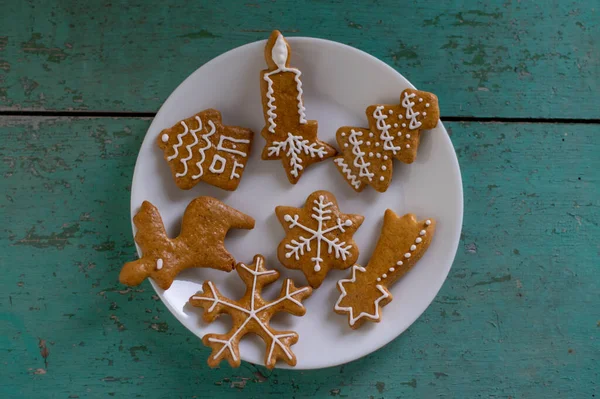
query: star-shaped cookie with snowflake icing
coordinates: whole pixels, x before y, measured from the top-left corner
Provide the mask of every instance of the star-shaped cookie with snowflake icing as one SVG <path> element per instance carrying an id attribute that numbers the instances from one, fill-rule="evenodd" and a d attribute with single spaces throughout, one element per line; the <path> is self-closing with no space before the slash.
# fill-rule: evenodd
<path id="1" fill-rule="evenodd" d="M 320 286 L 330 269 L 346 269 L 355 263 L 358 258 L 359 252 L 358 248 L 352 237 L 364 220 L 364 216 L 353 214 L 345 214 L 341 213 L 334 195 L 326 191 L 316 191 L 309 196 L 303 208 L 299 208 L 284 206 L 278 206 L 275 212 L 286 233 L 286 237 L 281 242 L 278 247 L 278 258 L 285 267 L 292 269 L 301 269 L 310 284 L 314 289 Z"/>
<path id="2" fill-rule="evenodd" d="M 338 129 L 336 138 L 342 154 L 334 158 L 334 162 L 340 172 L 355 191 L 359 192 L 363 190 L 366 185 L 370 185 L 378 192 L 386 191 L 392 179 L 392 161 L 394 157 L 404 163 L 410 164 L 415 161 L 422 131 L 435 128 L 439 119 L 438 99 L 434 94 L 407 88 L 401 94 L 399 104 L 385 105 L 381 104 L 369 106 L 366 111 L 366 115 L 369 122 L 369 128 L 345 126 Z"/>
<path id="3" fill-rule="evenodd" d="M 278 298 L 272 301 L 265 300 L 261 294 L 264 287 L 276 281 L 279 277 L 279 273 L 275 270 L 267 270 L 264 266 L 264 257 L 256 254 L 252 265 L 246 265 L 240 262 L 236 267 L 236 271 L 246 286 L 246 292 L 240 300 L 234 301 L 222 295 L 210 280 L 203 283 L 203 291 L 192 296 L 189 301 L 192 306 L 204 308 L 203 319 L 209 323 L 213 321 L 222 314 L 228 314 L 233 321 L 231 330 L 224 334 L 206 334 L 202 340 L 205 345 L 212 348 L 212 352 L 208 360 L 208 366 L 217 367 L 222 360 L 227 360 L 232 367 L 239 367 L 241 362 L 239 350 L 239 342 L 247 333 L 254 333 L 263 339 L 266 345 L 265 366 L 272 369 L 279 358 L 293 367 L 296 363 L 296 358 L 290 347 L 297 342 L 299 337 L 297 333 L 292 331 L 278 331 L 272 328 L 269 324 L 270 319 L 278 312 L 285 312 L 298 316 L 304 315 L 306 310 L 301 302 L 312 294 L 312 289 L 308 287 L 297 288 L 289 278 L 284 281 Z"/>

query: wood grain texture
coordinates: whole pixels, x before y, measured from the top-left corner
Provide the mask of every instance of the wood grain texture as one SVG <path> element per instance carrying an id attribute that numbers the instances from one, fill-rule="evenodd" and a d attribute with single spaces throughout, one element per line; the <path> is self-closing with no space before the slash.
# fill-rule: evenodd
<path id="1" fill-rule="evenodd" d="M 588 1 L 560 0 L 547 4 L 533 1 L 477 0 L 422 2 L 372 1 L 282 1 L 266 2 L 190 0 L 180 1 L 78 1 L 42 2 L 34 0 L 8 1 L 2 5 L 0 16 L 0 110 L 77 110 L 154 112 L 174 88 L 195 69 L 223 52 L 252 41 L 266 39 L 272 29 L 277 28 L 288 36 L 314 36 L 349 44 L 376 56 L 402 73 L 420 89 L 434 92 L 439 96 L 444 116 L 600 119 L 600 3 L 596 0 Z"/>
<path id="2" fill-rule="evenodd" d="M 160 398 L 309 398 L 316 397 L 381 398 L 415 397 L 428 398 L 591 398 L 600 396 L 600 315 L 599 224 L 600 216 L 600 143 L 595 125 L 464 123 L 448 123 L 463 172 L 465 199 L 464 231 L 452 272 L 433 304 L 407 332 L 378 352 L 344 366 L 317 371 L 271 371 L 244 362 L 241 368 L 209 370 L 205 362 L 210 351 L 170 315 L 147 283 L 136 289 L 123 287 L 116 281 L 122 263 L 135 257 L 129 214 L 129 190 L 136 154 L 150 120 L 105 118 L 91 119 L 3 117 L 0 121 L 0 193 L 0 263 L 2 270 L 0 286 L 0 398 L 54 397 L 58 398 L 137 397 Z"/>

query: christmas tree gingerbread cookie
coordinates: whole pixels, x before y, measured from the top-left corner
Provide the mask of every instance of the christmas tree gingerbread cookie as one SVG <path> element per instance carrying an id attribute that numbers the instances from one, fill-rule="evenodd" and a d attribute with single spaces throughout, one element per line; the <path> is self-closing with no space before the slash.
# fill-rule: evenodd
<path id="1" fill-rule="evenodd" d="M 437 97 L 431 93 L 410 89 L 406 89 L 401 93 L 399 105 L 372 105 L 367 108 L 366 113 L 370 128 L 351 127 L 347 126 L 339 128 L 336 134 L 337 141 L 342 153 L 333 160 L 337 168 L 354 190 L 358 192 L 362 191 L 366 185 L 370 185 L 378 192 L 386 191 L 392 179 L 392 161 L 394 157 L 407 165 L 415 161 L 422 131 L 435 128 L 439 119 L 439 110 Z"/>
<path id="2" fill-rule="evenodd" d="M 234 126 L 226 126 L 222 124 L 221 113 L 214 109 L 207 109 L 187 119 L 181 121 L 170 128 L 162 130 L 157 139 L 157 143 L 164 153 L 164 157 L 171 169 L 174 180 L 178 187 L 186 190 L 191 188 L 201 181 L 229 191 L 235 190 L 238 186 L 242 177 L 250 152 L 253 137 L 253 133 L 250 129 Z"/>
<path id="3" fill-rule="evenodd" d="M 281 159 L 289 181 L 293 184 L 297 183 L 306 168 L 311 164 L 322 161 L 335 155 L 336 151 L 333 147 L 319 140 L 317 136 L 318 123 L 314 120 L 307 120 L 302 97 L 303 93 L 300 70 L 290 67 L 290 57 L 291 51 L 288 43 L 279 31 L 273 31 L 266 45 L 264 53 L 268 68 L 261 72 L 261 83 L 262 102 L 266 124 L 261 133 L 267 142 L 262 153 L 262 160 L 274 160 Z"/>
<path id="4" fill-rule="evenodd" d="M 277 331 L 268 324 L 270 320 L 277 312 L 285 312 L 298 316 L 304 315 L 307 309 L 300 303 L 312 293 L 311 287 L 297 288 L 289 278 L 284 281 L 278 298 L 272 301 L 267 301 L 262 297 L 261 292 L 264 287 L 276 281 L 279 277 L 279 273 L 274 270 L 267 270 L 264 266 L 264 257 L 260 255 L 255 255 L 253 265 L 246 265 L 240 262 L 236 267 L 236 271 L 246 286 L 246 292 L 240 300 L 234 301 L 223 296 L 210 280 L 203 283 L 203 291 L 192 296 L 189 301 L 192 306 L 204 308 L 203 319 L 208 323 L 212 322 L 222 314 L 227 314 L 231 316 L 233 323 L 231 330 L 224 334 L 206 334 L 202 340 L 205 345 L 212 348 L 212 352 L 208 360 L 208 365 L 213 368 L 218 366 L 222 360 L 227 360 L 231 367 L 239 367 L 241 362 L 239 350 L 239 342 L 246 334 L 251 333 L 258 335 L 266 343 L 265 366 L 272 370 L 279 358 L 292 366 L 296 366 L 296 358 L 290 347 L 298 341 L 298 334 L 292 331 Z"/>
<path id="5" fill-rule="evenodd" d="M 356 330 L 367 321 L 377 322 L 381 321 L 381 309 L 393 300 L 392 296 L 387 288 L 404 275 L 412 268 L 428 249 L 435 231 L 436 223 L 433 219 L 418 221 L 413 213 L 400 217 L 389 209 L 385 211 L 383 227 L 373 255 L 365 268 L 355 264 L 352 269 L 350 278 L 338 281 L 338 289 L 341 293 L 334 307 L 334 311 L 339 314 L 347 314 L 350 327 Z"/>
<path id="6" fill-rule="evenodd" d="M 285 267 L 292 269 L 300 269 L 305 275 L 310 285 L 314 288 L 319 288 L 330 269 L 346 269 L 355 263 L 359 255 L 359 250 L 352 237 L 365 218 L 360 215 L 340 213 L 335 197 L 328 191 L 316 191 L 309 196 L 303 208 L 297 208 L 285 206 L 278 206 L 275 212 L 286 233 L 286 237 L 278 246 L 278 258 Z"/>
<path id="7" fill-rule="evenodd" d="M 228 272 L 235 267 L 235 259 L 224 247 L 224 238 L 230 228 L 253 229 L 255 223 L 254 219 L 212 197 L 199 197 L 190 202 L 183 215 L 180 235 L 172 239 L 167 236 L 160 213 L 157 208 L 145 200 L 133 220 L 137 230 L 135 239 L 142 252 L 142 257 L 135 261 L 127 263 L 123 266 L 119 278 L 121 283 L 131 286 L 139 285 L 145 278 L 150 277 L 163 289 L 168 289 L 179 272 L 192 267 L 207 267 Z"/>

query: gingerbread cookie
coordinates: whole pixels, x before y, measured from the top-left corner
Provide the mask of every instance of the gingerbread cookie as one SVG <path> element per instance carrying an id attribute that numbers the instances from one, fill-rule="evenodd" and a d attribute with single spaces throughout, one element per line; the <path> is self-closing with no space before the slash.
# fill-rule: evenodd
<path id="1" fill-rule="evenodd" d="M 381 318 L 381 309 L 394 299 L 387 288 L 411 269 L 427 250 L 435 231 L 435 220 L 429 219 L 418 222 L 414 214 L 409 214 L 399 217 L 392 211 L 388 209 L 385 213 L 383 227 L 375 251 L 366 268 L 354 264 L 352 269 L 351 278 L 340 280 L 337 285 L 341 294 L 333 310 L 339 314 L 347 314 L 350 327 L 354 329 L 358 328 L 366 321 L 380 322 Z"/>
<path id="2" fill-rule="evenodd" d="M 336 150 L 331 146 L 317 139 L 318 123 L 314 120 L 307 120 L 302 98 L 303 92 L 300 78 L 301 73 L 298 69 L 290 67 L 290 46 L 279 31 L 273 31 L 266 45 L 264 54 L 269 69 L 261 71 L 261 83 L 262 101 L 266 126 L 261 133 L 267 142 L 262 154 L 262 160 L 274 160 L 281 159 L 289 181 L 294 184 L 298 181 L 306 168 L 311 164 L 322 161 L 336 154 Z"/>
<path id="3" fill-rule="evenodd" d="M 199 197 L 190 202 L 183 215 L 180 235 L 172 240 L 167 235 L 161 217 L 157 208 L 145 200 L 133 220 L 137 230 L 135 239 L 143 254 L 140 259 L 124 264 L 119 277 L 121 283 L 132 286 L 139 285 L 145 278 L 150 277 L 163 289 L 168 289 L 179 272 L 192 267 L 207 267 L 229 272 L 235 267 L 235 260 L 224 246 L 224 238 L 230 228 L 253 229 L 255 223 L 254 219 L 238 211 L 211 197 Z"/>
<path id="4" fill-rule="evenodd" d="M 265 366 L 272 369 L 279 358 L 293 367 L 296 363 L 296 358 L 290 347 L 298 341 L 298 334 L 292 331 L 276 331 L 269 324 L 271 318 L 278 312 L 286 312 L 298 316 L 304 315 L 306 310 L 300 302 L 312 294 L 311 287 L 296 288 L 292 280 L 286 279 L 283 284 L 278 298 L 273 301 L 266 301 L 261 294 L 263 287 L 272 283 L 279 278 L 279 273 L 275 270 L 267 270 L 264 266 L 264 257 L 260 255 L 255 255 L 253 264 L 248 266 L 242 263 L 237 264 L 236 270 L 247 288 L 243 297 L 237 302 L 224 297 L 210 281 L 205 281 L 203 285 L 203 292 L 192 296 L 189 301 L 192 306 L 204 308 L 203 319 L 209 323 L 213 321 L 222 314 L 229 314 L 234 322 L 232 328 L 227 334 L 206 334 L 202 340 L 205 345 L 212 348 L 212 352 L 208 360 L 208 365 L 213 368 L 218 366 L 222 360 L 227 360 L 231 367 L 240 367 L 239 341 L 248 333 L 254 333 L 263 339 L 266 345 Z"/>
<path id="5" fill-rule="evenodd" d="M 369 128 L 347 127 L 340 127 L 336 134 L 337 141 L 343 154 L 336 157 L 334 161 L 340 172 L 351 186 L 358 192 L 362 191 L 366 185 L 371 185 L 376 191 L 383 192 L 387 190 L 392 178 L 392 159 L 396 158 L 402 162 L 410 164 L 415 160 L 422 130 L 432 129 L 437 125 L 439 118 L 438 99 L 434 94 L 407 88 L 401 93 L 400 105 L 372 105 L 367 108 L 366 113 L 369 123 Z"/>
<path id="6" fill-rule="evenodd" d="M 355 263 L 359 254 L 358 248 L 352 237 L 364 220 L 364 216 L 351 214 L 344 214 L 340 212 L 336 199 L 329 191 L 316 191 L 309 196 L 303 208 L 298 208 L 283 206 L 278 206 L 275 212 L 286 233 L 286 238 L 278 245 L 278 258 L 283 265 L 291 269 L 301 269 L 312 287 L 316 289 L 320 286 L 330 269 L 346 269 Z"/>
<path id="7" fill-rule="evenodd" d="M 162 130 L 157 139 L 158 146 L 163 150 L 165 159 L 170 166 L 174 180 L 178 187 L 186 190 L 195 186 L 198 182 L 203 181 L 223 189 L 231 191 L 236 189 L 240 182 L 249 156 L 253 137 L 253 133 L 250 129 L 234 126 L 224 126 L 221 121 L 221 113 L 214 109 L 207 109 L 187 119 L 181 121 L 170 128 Z"/>

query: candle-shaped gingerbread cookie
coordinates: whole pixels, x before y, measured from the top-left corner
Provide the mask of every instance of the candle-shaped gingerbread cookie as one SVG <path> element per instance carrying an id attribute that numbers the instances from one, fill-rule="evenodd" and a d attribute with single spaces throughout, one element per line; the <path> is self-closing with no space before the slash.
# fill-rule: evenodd
<path id="1" fill-rule="evenodd" d="M 400 217 L 389 209 L 385 211 L 383 227 L 373 255 L 365 268 L 354 264 L 351 274 L 351 278 L 338 281 L 337 285 L 341 294 L 334 308 L 335 312 L 339 314 L 347 314 L 350 327 L 354 329 L 358 328 L 366 321 L 380 322 L 381 318 L 381 309 L 394 299 L 387 288 L 410 270 L 428 249 L 435 230 L 435 220 L 431 219 L 418 221 L 414 215 L 410 213 Z"/>
<path id="2" fill-rule="evenodd" d="M 290 57 L 291 51 L 288 43 L 279 31 L 273 31 L 265 47 L 265 58 L 268 68 L 261 72 L 261 87 L 264 116 L 266 124 L 261 133 L 267 142 L 261 157 L 266 160 L 272 160 L 281 159 L 289 181 L 294 184 L 298 181 L 307 166 L 313 163 L 319 162 L 335 155 L 337 151 L 331 146 L 317 139 L 318 121 L 306 119 L 300 70 L 290 67 Z"/>

